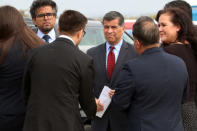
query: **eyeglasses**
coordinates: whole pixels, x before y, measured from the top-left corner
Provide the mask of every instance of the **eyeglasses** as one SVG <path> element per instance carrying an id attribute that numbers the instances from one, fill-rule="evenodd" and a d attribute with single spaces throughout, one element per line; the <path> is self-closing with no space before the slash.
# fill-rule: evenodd
<path id="1" fill-rule="evenodd" d="M 85 36 L 86 32 L 87 31 L 83 30 L 83 38 Z"/>
<path id="2" fill-rule="evenodd" d="M 38 14 L 37 17 L 40 18 L 45 18 L 46 15 L 48 17 L 46 18 L 51 18 L 57 15 L 55 14 L 57 13 L 47 13 L 43 14 Z"/>

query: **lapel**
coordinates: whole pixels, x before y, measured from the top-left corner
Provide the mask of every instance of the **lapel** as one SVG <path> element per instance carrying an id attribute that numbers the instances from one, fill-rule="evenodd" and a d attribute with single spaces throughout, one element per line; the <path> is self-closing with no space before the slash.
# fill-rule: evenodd
<path id="1" fill-rule="evenodd" d="M 128 50 L 127 51 L 128 47 L 127 43 L 123 40 L 123 43 L 121 48 L 119 54 L 116 64 L 114 68 L 113 74 L 112 75 L 111 84 L 115 81 L 117 76 L 118 76 L 118 74 L 120 71 L 123 63 L 126 62 L 127 57 L 126 57 Z"/>
<path id="2" fill-rule="evenodd" d="M 99 55 L 99 63 L 101 64 L 100 68 L 102 68 L 100 70 L 105 73 L 103 75 L 107 78 L 105 79 L 109 80 L 106 68 L 106 43 L 102 44 L 102 45 L 99 52 L 98 57 Z"/>

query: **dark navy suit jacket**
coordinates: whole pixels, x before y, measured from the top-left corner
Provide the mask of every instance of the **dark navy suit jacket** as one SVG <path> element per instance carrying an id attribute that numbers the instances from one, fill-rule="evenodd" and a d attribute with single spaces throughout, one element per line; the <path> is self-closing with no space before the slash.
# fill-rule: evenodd
<path id="1" fill-rule="evenodd" d="M 142 55 L 135 59 L 128 62 L 124 67 L 119 76 L 115 94 L 113 97 L 113 104 L 127 112 L 128 118 L 127 122 L 128 122 L 127 130 L 138 131 L 184 131 L 183 124 L 182 126 L 181 107 L 182 101 L 187 98 L 189 86 L 188 75 L 186 67 L 184 63 L 181 59 L 176 56 L 166 53 L 160 48 L 152 48 L 145 51 Z"/>

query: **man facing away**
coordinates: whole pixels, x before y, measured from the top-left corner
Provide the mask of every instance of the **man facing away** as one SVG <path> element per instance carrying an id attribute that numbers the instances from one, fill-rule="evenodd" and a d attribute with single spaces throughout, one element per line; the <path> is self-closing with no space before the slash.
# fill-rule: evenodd
<path id="1" fill-rule="evenodd" d="M 57 12 L 57 7 L 55 2 L 51 0 L 34 0 L 30 8 L 30 12 L 33 22 L 37 28 L 34 30 L 38 36 L 42 39 L 47 43 L 50 43 L 54 41 L 58 35 L 57 30 L 56 31 L 55 27 Z"/>
<path id="2" fill-rule="evenodd" d="M 88 55 L 92 56 L 92 57 L 94 61 L 94 68 L 95 72 L 94 79 L 94 94 L 96 98 L 97 99 L 98 99 L 100 94 L 102 90 L 105 85 L 111 88 L 109 95 L 111 98 L 113 95 L 115 90 L 114 90 L 113 86 L 121 69 L 123 64 L 127 61 L 137 56 L 137 54 L 135 51 L 133 46 L 122 39 L 122 36 L 124 32 L 124 17 L 119 12 L 113 11 L 109 11 L 111 12 L 106 13 L 103 19 L 104 34 L 107 41 L 104 43 L 96 47 L 91 48 L 87 52 Z M 125 123 L 122 120 L 126 119 L 126 115 L 124 113 L 120 112 L 117 113 L 112 106 L 110 104 L 106 111 L 102 117 L 103 118 L 96 117 L 93 121 L 92 127 L 92 131 L 120 131 L 125 127 Z M 102 110 L 103 106 L 102 103 L 101 103 L 97 100 L 97 105 L 100 109 L 97 111 Z"/>
<path id="3" fill-rule="evenodd" d="M 180 131 L 184 131 L 181 114 L 181 105 L 183 101 L 187 98 L 189 86 L 188 75 L 186 67 L 184 63 L 181 59 L 176 56 L 164 52 L 159 43 L 159 31 L 157 26 L 151 18 L 147 17 L 140 17 L 133 26 L 134 46 L 136 50 L 140 55 L 139 57 L 135 59 L 128 62 L 121 71 L 120 75 L 119 75 L 114 96 L 113 97 L 113 104 L 128 113 L 127 127 L 127 131 Z"/>
<path id="4" fill-rule="evenodd" d="M 60 36 L 53 42 L 40 47 L 32 51 L 32 55 L 29 59 L 27 65 L 24 75 L 24 88 L 26 108 L 26 116 L 23 131 L 83 131 L 83 125 L 80 116 L 79 107 L 79 103 L 88 117 L 89 118 L 94 118 L 96 111 L 96 106 L 95 99 L 93 93 L 93 60 L 87 55 L 82 52 L 76 47 L 81 40 L 84 34 L 84 29 L 87 22 L 87 18 L 79 12 L 71 10 L 67 10 L 60 16 L 59 23 L 59 28 Z"/>

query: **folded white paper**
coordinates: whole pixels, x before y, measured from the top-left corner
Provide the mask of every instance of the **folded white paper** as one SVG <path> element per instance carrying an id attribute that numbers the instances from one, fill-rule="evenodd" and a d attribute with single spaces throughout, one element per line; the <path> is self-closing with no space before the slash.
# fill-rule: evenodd
<path id="1" fill-rule="evenodd" d="M 101 118 L 102 118 L 103 115 L 111 102 L 111 98 L 109 97 L 109 93 L 111 89 L 107 86 L 104 86 L 104 87 L 99 97 L 99 99 L 101 103 L 102 105 L 103 103 L 104 109 L 105 110 L 97 112 L 96 115 L 97 116 Z"/>

